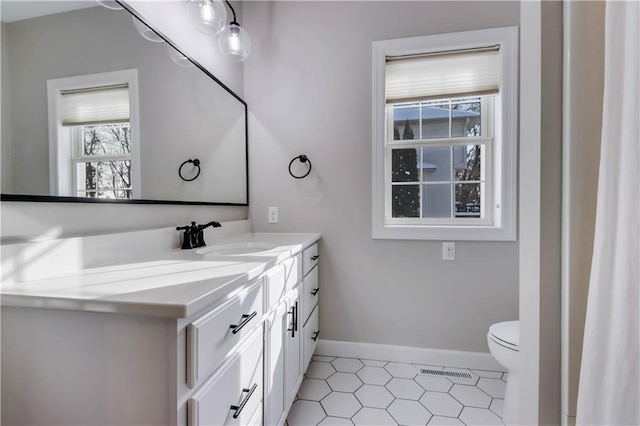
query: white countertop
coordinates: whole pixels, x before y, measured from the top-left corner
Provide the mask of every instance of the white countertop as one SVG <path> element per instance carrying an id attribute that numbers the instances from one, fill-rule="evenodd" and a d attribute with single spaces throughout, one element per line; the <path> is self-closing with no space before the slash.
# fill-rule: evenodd
<path id="1" fill-rule="evenodd" d="M 143 254 L 138 258 L 106 265 L 84 269 L 74 274 L 26 281 L 2 282 L 0 297 L 2 306 L 13 306 L 159 316 L 163 317 L 184 318 L 190 316 L 206 306 L 232 296 L 235 290 L 257 278 L 268 269 L 310 246 L 321 238 L 320 234 L 310 233 L 246 233 L 227 237 L 215 241 L 216 245 L 240 242 L 256 242 L 273 244 L 277 248 L 254 254 L 219 257 L 209 259 L 193 250 L 168 250 L 155 253 L 147 258 Z"/>

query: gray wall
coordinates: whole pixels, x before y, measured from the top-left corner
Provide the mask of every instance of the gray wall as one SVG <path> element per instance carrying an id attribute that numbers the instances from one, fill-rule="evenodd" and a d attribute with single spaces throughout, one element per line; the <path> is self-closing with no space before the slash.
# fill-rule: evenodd
<path id="1" fill-rule="evenodd" d="M 227 220 L 247 219 L 248 209 L 244 207 L 201 206 L 133 205 L 98 205 L 51 203 L 3 202 L 1 206 L 1 235 L 4 240 L 13 240 L 44 236 L 49 237 L 92 234 L 186 224 L 189 220 L 206 221 L 213 219 Z M 229 62 L 219 54 L 214 39 L 198 32 L 193 26 L 186 11 L 186 3 L 180 2 L 131 1 L 130 3 L 148 22 L 177 43 L 177 45 L 209 70 L 239 95 L 243 97 L 243 64 Z M 241 20 L 242 5 L 234 3 Z"/>
<path id="2" fill-rule="evenodd" d="M 371 144 L 371 42 L 376 40 L 514 25 L 519 25 L 519 2 L 381 2 L 249 2 L 244 5 L 244 25 L 251 30 L 254 48 L 245 66 L 245 94 L 250 107 L 251 218 L 256 231 L 315 231 L 323 233 L 321 247 L 321 298 L 320 327 L 323 339 L 487 352 L 486 333 L 491 323 L 518 318 L 518 244 L 513 242 L 458 242 L 456 262 L 441 261 L 442 244 L 436 241 L 371 240 L 372 149 Z M 290 159 L 303 152 L 313 161 L 313 171 L 307 179 L 293 180 L 286 169 Z M 267 224 L 267 206 L 279 206 L 280 224 Z"/>

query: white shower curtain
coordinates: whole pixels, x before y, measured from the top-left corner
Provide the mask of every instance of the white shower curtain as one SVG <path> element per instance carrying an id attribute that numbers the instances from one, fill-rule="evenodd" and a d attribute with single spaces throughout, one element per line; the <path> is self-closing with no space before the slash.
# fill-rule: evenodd
<path id="1" fill-rule="evenodd" d="M 593 257 L 588 299 L 579 387 L 576 423 L 580 425 L 640 425 L 640 363 L 639 340 L 640 283 L 639 268 L 640 259 L 639 238 L 640 202 L 640 1 L 607 1 L 605 24 L 605 71 L 602 138 Z"/>

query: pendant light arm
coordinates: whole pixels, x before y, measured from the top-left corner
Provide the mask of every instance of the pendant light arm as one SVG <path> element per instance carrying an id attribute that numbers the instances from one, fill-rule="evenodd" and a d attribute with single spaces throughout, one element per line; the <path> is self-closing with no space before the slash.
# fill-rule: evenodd
<path id="1" fill-rule="evenodd" d="M 226 3 L 231 10 L 233 15 L 233 21 L 229 24 L 232 24 L 239 25 L 236 20 L 236 14 L 234 9 L 230 3 L 229 0 L 225 0 Z"/>

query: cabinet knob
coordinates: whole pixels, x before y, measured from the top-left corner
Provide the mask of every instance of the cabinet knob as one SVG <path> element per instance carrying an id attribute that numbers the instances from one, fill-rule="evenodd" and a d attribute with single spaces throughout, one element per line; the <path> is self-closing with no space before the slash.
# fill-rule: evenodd
<path id="1" fill-rule="evenodd" d="M 311 338 L 314 342 L 317 341 L 319 334 L 319 330 L 315 332 L 314 333 L 314 334 L 312 338 Z"/>
<path id="2" fill-rule="evenodd" d="M 319 288 L 316 288 L 311 291 L 311 295 L 315 296 L 319 291 Z"/>
<path id="3" fill-rule="evenodd" d="M 319 255 L 315 255 L 311 257 L 311 260 L 315 261 L 316 260 L 319 258 Z"/>

